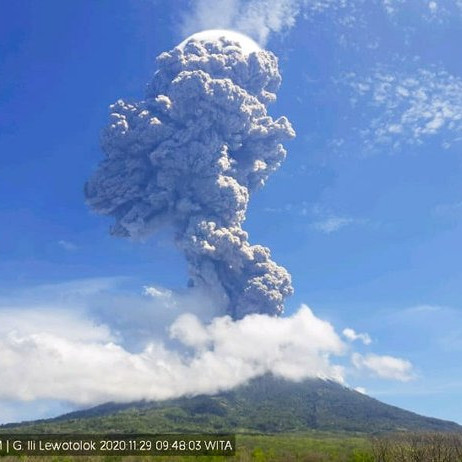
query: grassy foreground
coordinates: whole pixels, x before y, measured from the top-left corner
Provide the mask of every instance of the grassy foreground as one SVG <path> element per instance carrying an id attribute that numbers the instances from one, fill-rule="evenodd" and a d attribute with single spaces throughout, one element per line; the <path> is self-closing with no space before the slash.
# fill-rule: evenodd
<path id="1" fill-rule="evenodd" d="M 158 461 L 187 462 L 198 461 L 207 462 L 230 461 L 248 462 L 252 461 L 261 462 L 404 462 L 462 462 L 462 433 L 412 433 L 406 432 L 373 436 L 361 434 L 333 433 L 312 431 L 298 434 L 249 435 L 237 434 L 236 439 L 237 452 L 235 456 L 228 457 L 220 456 L 56 456 L 8 456 L 0 457 L 0 462 L 20 461 L 35 462 L 111 462 L 139 462 Z"/>
<path id="2" fill-rule="evenodd" d="M 17 461 L 32 462 L 89 462 L 93 461 L 104 462 L 146 462 L 151 461 L 164 462 L 168 461 L 177 462 L 187 462 L 200 461 L 204 462 L 233 461 L 245 462 L 250 461 L 263 462 L 267 461 L 296 462 L 373 462 L 372 451 L 369 437 L 360 435 L 354 436 L 341 434 L 318 432 L 311 432 L 300 434 L 252 435 L 237 435 L 236 440 L 237 451 L 235 456 L 230 457 L 216 456 L 58 456 L 54 457 L 28 456 L 7 456 L 0 458 L 1 462 Z"/>

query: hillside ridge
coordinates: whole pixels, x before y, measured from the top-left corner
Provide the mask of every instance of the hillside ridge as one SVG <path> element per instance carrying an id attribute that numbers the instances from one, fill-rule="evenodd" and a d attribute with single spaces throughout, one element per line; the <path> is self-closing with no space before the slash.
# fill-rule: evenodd
<path id="1" fill-rule="evenodd" d="M 266 374 L 232 390 L 210 395 L 202 395 L 159 401 L 140 401 L 129 403 L 107 403 L 85 410 L 68 413 L 55 418 L 0 426 L 0 431 L 47 432 L 121 432 L 125 433 L 210 432 L 272 433 L 287 432 L 297 432 L 309 430 L 375 433 L 393 431 L 419 431 L 462 432 L 462 426 L 453 422 L 420 415 L 382 402 L 332 381 L 319 379 L 307 379 L 300 382 L 292 382 Z"/>

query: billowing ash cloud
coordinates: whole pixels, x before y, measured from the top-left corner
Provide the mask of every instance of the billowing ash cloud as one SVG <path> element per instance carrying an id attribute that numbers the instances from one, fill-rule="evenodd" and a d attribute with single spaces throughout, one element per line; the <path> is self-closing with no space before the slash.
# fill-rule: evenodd
<path id="1" fill-rule="evenodd" d="M 226 304 L 228 313 L 234 318 L 241 318 L 250 313 L 280 314 L 283 310 L 284 299 L 293 292 L 290 274 L 272 260 L 269 249 L 260 245 L 250 245 L 247 234 L 242 228 L 251 192 L 262 186 L 270 174 L 278 169 L 287 154 L 281 143 L 294 136 L 294 131 L 285 116 L 274 121 L 267 113 L 267 105 L 273 101 L 281 80 L 275 55 L 266 51 L 245 52 L 239 43 L 223 36 L 214 38 L 209 34 L 203 34 L 199 40 L 194 37 L 157 58 L 158 69 L 149 85 L 145 100 L 130 104 L 121 100 L 111 106 L 111 122 L 104 132 L 102 142 L 105 158 L 85 189 L 87 202 L 95 212 L 115 217 L 112 234 L 136 238 L 150 235 L 163 226 L 173 226 L 177 245 L 184 253 L 189 265 L 191 285 L 205 288 L 220 296 Z"/>

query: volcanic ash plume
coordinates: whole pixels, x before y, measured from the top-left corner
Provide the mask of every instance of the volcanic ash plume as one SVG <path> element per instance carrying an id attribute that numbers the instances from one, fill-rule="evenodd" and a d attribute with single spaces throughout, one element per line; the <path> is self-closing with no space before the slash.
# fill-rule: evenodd
<path id="1" fill-rule="evenodd" d="M 189 265 L 190 285 L 203 287 L 223 298 L 229 314 L 236 320 L 250 313 L 280 314 L 283 310 L 284 299 L 293 292 L 290 274 L 272 260 L 269 249 L 260 245 L 249 245 L 247 233 L 242 229 L 250 193 L 263 185 L 270 174 L 278 169 L 287 154 L 280 142 L 295 136 L 294 131 L 285 116 L 274 121 L 267 113 L 267 105 L 273 101 L 281 80 L 275 55 L 267 51 L 245 52 L 239 43 L 224 37 L 198 40 L 193 37 L 171 51 L 163 53 L 157 58 L 158 69 L 149 85 L 145 101 L 130 103 L 120 100 L 111 106 L 111 121 L 103 134 L 102 147 L 106 157 L 85 187 L 86 201 L 96 212 L 115 217 L 112 234 L 136 238 L 149 235 L 165 225 L 174 227 L 176 244 L 184 253 Z"/>

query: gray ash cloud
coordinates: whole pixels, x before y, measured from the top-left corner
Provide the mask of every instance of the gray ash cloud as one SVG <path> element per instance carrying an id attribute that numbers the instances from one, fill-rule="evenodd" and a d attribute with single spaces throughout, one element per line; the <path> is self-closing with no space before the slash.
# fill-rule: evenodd
<path id="1" fill-rule="evenodd" d="M 278 169 L 287 154 L 281 143 L 296 134 L 284 116 L 275 120 L 268 115 L 266 106 L 273 101 L 281 80 L 276 57 L 268 51 L 245 53 L 238 43 L 223 37 L 215 40 L 191 40 L 157 57 L 158 69 L 148 87 L 144 101 L 130 103 L 120 100 L 111 106 L 110 122 L 103 134 L 102 146 L 105 156 L 94 175 L 85 186 L 86 203 L 96 212 L 114 217 L 115 223 L 111 230 L 114 235 L 134 238 L 147 237 L 165 225 L 174 228 L 175 242 L 187 259 L 190 275 L 190 285 L 204 288 L 222 299 L 228 313 L 236 320 L 250 313 L 281 314 L 285 298 L 293 293 L 290 274 L 271 259 L 270 249 L 260 245 L 251 245 L 242 227 L 251 193 L 264 185 L 269 175 Z"/>

